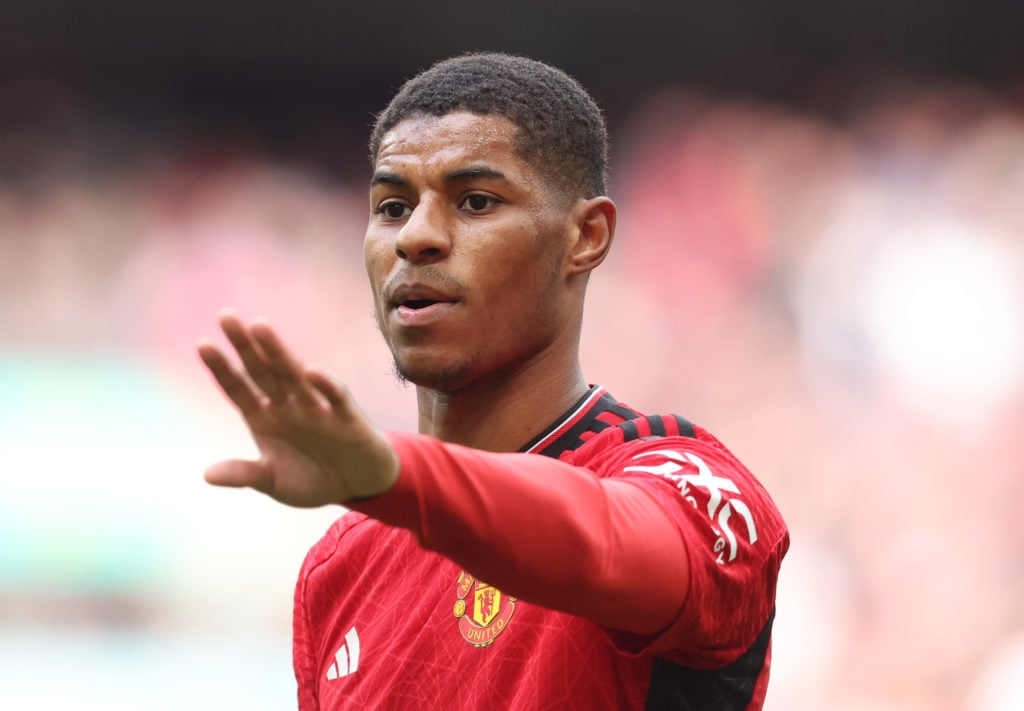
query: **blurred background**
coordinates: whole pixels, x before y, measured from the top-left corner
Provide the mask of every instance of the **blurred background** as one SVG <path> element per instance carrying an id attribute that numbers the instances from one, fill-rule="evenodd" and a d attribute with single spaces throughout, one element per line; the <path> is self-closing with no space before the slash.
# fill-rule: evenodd
<path id="1" fill-rule="evenodd" d="M 1024 4 L 1007 0 L 736 3 L 575 0 L 489 5 L 465 2 L 284 3 L 0 0 L 0 709 L 294 709 L 290 646 L 292 584 L 306 551 L 340 512 L 287 510 L 252 493 L 207 488 L 200 473 L 213 460 L 253 453 L 243 427 L 200 368 L 193 348 L 225 305 L 272 319 L 299 351 L 343 377 L 378 424 L 394 430 L 415 428 L 413 392 L 396 384 L 373 321 L 361 261 L 368 172 L 365 141 L 372 118 L 402 81 L 441 57 L 476 48 L 525 53 L 565 68 L 591 90 L 608 115 L 613 137 L 612 193 L 622 211 L 615 251 L 592 281 L 583 355 L 586 374 L 635 408 L 678 412 L 712 430 L 761 477 L 788 520 L 794 541 L 781 578 L 769 711 L 971 711 L 1024 708 L 1024 450 Z"/>

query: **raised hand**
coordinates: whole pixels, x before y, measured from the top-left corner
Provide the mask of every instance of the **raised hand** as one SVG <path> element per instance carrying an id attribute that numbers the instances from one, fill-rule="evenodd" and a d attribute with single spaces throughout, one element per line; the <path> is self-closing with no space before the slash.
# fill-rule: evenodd
<path id="1" fill-rule="evenodd" d="M 197 346 L 200 357 L 228 399 L 236 406 L 250 430 L 261 455 L 258 460 L 226 460 L 208 467 L 204 478 L 213 485 L 254 488 L 287 505 L 310 507 L 377 495 L 387 490 L 398 478 L 399 458 L 384 435 L 370 424 L 345 387 L 323 372 L 302 363 L 288 349 L 267 322 L 257 321 L 248 325 L 233 311 L 224 311 L 219 323 L 241 362 L 240 369 L 215 345 L 205 340 Z"/>

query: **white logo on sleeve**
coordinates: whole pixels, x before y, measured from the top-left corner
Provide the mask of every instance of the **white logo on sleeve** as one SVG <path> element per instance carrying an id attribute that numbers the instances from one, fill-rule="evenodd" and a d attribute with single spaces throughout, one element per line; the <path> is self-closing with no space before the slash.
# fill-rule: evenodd
<path id="1" fill-rule="evenodd" d="M 720 564 L 736 559 L 738 549 L 737 539 L 730 525 L 731 516 L 736 513 L 744 520 L 750 545 L 759 539 L 750 509 L 738 496 L 742 493 L 731 479 L 714 475 L 704 461 L 695 454 L 670 450 L 657 450 L 636 455 L 633 459 L 656 456 L 667 460 L 655 466 L 645 466 L 639 465 L 627 467 L 623 471 L 640 471 L 659 476 L 673 482 L 687 501 L 697 509 L 701 508 L 691 487 L 700 487 L 707 491 L 707 514 L 712 523 L 712 529 L 719 537 L 714 546 Z M 695 467 L 698 474 L 680 474 L 685 469 L 691 469 Z M 723 492 L 738 495 L 727 498 Z M 728 558 L 725 550 L 728 546 Z"/>
<path id="2" fill-rule="evenodd" d="M 335 654 L 335 660 L 328 669 L 326 675 L 327 680 L 334 680 L 355 673 L 358 668 L 360 649 L 359 637 L 354 626 L 346 633 L 344 642 Z"/>

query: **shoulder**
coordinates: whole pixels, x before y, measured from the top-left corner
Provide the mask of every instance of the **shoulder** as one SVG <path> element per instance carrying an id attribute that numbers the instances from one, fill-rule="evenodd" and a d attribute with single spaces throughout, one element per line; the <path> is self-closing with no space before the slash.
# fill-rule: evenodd
<path id="1" fill-rule="evenodd" d="M 626 480 L 646 490 L 677 520 L 691 530 L 690 536 L 699 533 L 718 549 L 722 563 L 736 561 L 743 549 L 756 560 L 771 557 L 788 539 L 787 529 L 780 512 L 762 483 L 730 450 L 708 431 L 674 415 L 654 415 L 628 421 L 606 430 L 567 457 L 572 463 L 590 469 L 599 477 Z"/>
<path id="2" fill-rule="evenodd" d="M 785 521 L 764 486 L 732 452 L 707 430 L 693 425 L 690 434 L 642 435 L 653 418 L 655 430 L 665 417 L 643 417 L 634 433 L 632 426 L 610 428 L 575 452 L 574 463 L 588 468 L 601 478 L 628 482 L 648 493 L 676 524 L 686 547 L 690 580 L 689 594 L 679 616 L 653 644 L 672 651 L 687 665 L 720 666 L 734 661 L 770 623 L 779 568 L 790 542 Z"/>
<path id="3" fill-rule="evenodd" d="M 358 537 L 362 529 L 378 525 L 373 519 L 358 512 L 350 510 L 346 512 L 333 523 L 317 543 L 312 546 L 304 559 L 299 576 L 299 588 L 303 587 L 308 580 L 312 576 L 326 564 L 338 557 L 353 540 Z"/>
<path id="4" fill-rule="evenodd" d="M 609 476 L 628 471 L 644 472 L 677 484 L 680 477 L 700 470 L 702 464 L 712 462 L 719 467 L 736 472 L 741 478 L 754 480 L 753 475 L 732 452 L 708 431 L 677 415 L 643 415 L 608 428 L 574 451 L 565 453 L 562 458 L 579 466 L 590 468 L 601 476 Z"/>

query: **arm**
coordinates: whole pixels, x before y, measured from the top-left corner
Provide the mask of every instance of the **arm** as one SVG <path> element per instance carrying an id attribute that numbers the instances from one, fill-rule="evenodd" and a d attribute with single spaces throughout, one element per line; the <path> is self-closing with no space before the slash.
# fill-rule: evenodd
<path id="1" fill-rule="evenodd" d="M 423 546 L 447 556 L 480 578 L 510 594 L 550 608 L 585 617 L 605 627 L 639 633 L 654 633 L 669 624 L 676 616 L 687 594 L 687 555 L 682 536 L 659 503 L 641 488 L 622 480 L 596 478 L 594 473 L 548 457 L 521 453 L 497 454 L 449 444 L 422 435 L 390 434 L 402 464 L 398 483 L 381 497 L 346 504 L 389 524 L 411 529 Z"/>
<path id="2" fill-rule="evenodd" d="M 231 460 L 212 465 L 205 474 L 210 484 L 252 488 L 290 505 L 310 507 L 339 502 L 372 514 L 385 522 L 414 530 L 427 547 L 433 547 L 489 582 L 539 604 L 588 617 L 602 625 L 634 632 L 653 632 L 671 622 L 687 593 L 686 550 L 679 532 L 654 498 L 629 483 L 599 480 L 589 471 L 536 455 L 484 453 L 416 435 L 388 437 L 371 425 L 342 387 L 320 371 L 300 365 L 267 324 L 245 325 L 234 313 L 224 313 L 220 323 L 244 367 L 238 370 L 213 344 L 201 343 L 198 353 L 248 425 L 261 454 L 258 461 Z M 398 483 L 400 462 L 406 475 L 392 497 L 379 497 Z"/>
<path id="3" fill-rule="evenodd" d="M 780 562 L 788 547 L 788 531 L 770 497 L 747 469 L 707 432 L 697 427 L 696 436 L 635 440 L 625 445 L 614 429 L 574 454 L 587 468 L 537 455 L 488 453 L 409 434 L 389 435 L 402 460 L 399 480 L 389 492 L 369 500 L 349 502 L 349 506 L 385 522 L 410 529 L 424 546 L 455 560 L 478 577 L 512 595 L 591 620 L 613 631 L 612 638 L 625 653 L 656 652 L 695 668 L 716 668 L 729 664 L 748 651 L 770 623 Z"/>

